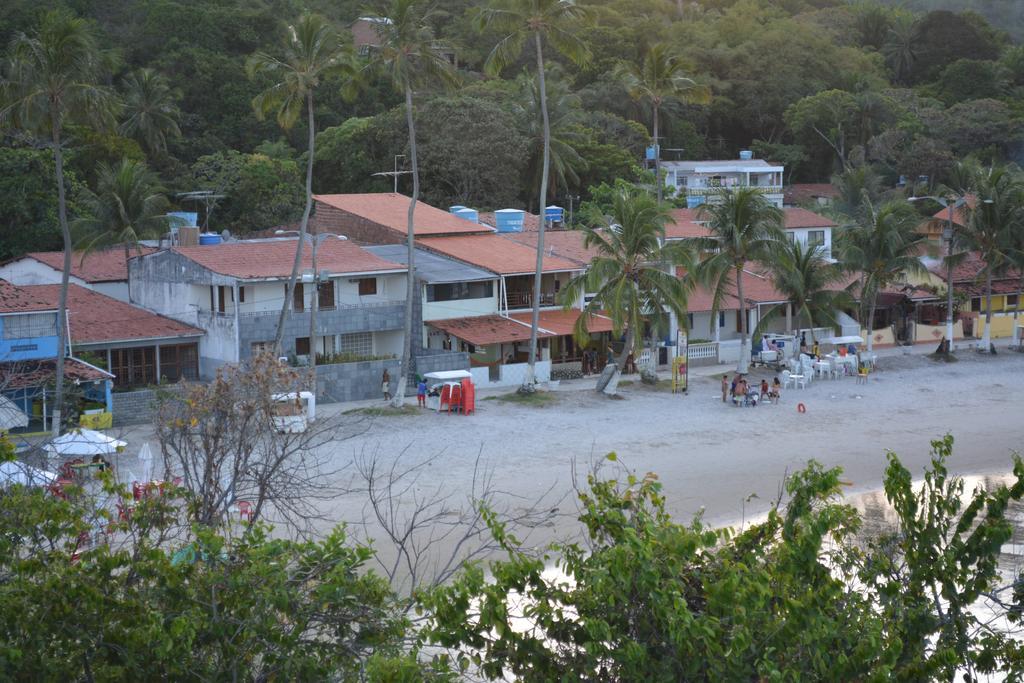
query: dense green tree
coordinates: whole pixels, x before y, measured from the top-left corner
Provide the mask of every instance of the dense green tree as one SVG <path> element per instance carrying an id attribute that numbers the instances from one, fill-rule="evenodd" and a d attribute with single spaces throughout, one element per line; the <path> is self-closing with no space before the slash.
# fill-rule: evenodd
<path id="1" fill-rule="evenodd" d="M 259 154 L 244 154 L 233 151 L 200 157 L 190 168 L 189 189 L 206 190 L 225 195 L 214 207 L 209 227 L 218 230 L 226 228 L 239 235 L 294 222 L 300 218 L 304 201 L 302 185 L 302 171 L 296 161 L 275 159 Z"/>
<path id="2" fill-rule="evenodd" d="M 293 301 L 291 293 L 295 288 L 312 206 L 312 180 L 315 155 L 315 124 L 314 93 L 326 76 L 351 70 L 351 53 L 343 48 L 333 28 L 321 17 L 305 13 L 289 30 L 289 38 L 285 45 L 284 56 L 279 57 L 263 52 L 256 52 L 246 64 L 250 78 L 260 77 L 270 79 L 272 84 L 252 100 L 253 109 L 259 119 L 272 113 L 283 130 L 291 129 L 305 109 L 308 138 L 306 156 L 305 203 L 300 224 L 295 256 L 278 322 L 273 348 L 280 352 L 286 315 Z M 310 354 L 311 363 L 315 365 L 316 350 Z"/>
<path id="3" fill-rule="evenodd" d="M 689 239 L 695 252 L 706 255 L 695 270 L 696 279 L 713 291 L 713 315 L 716 315 L 724 300 L 732 294 L 734 288 L 740 314 L 741 350 L 736 372 L 747 373 L 750 359 L 750 336 L 748 306 L 743 287 L 744 273 L 748 265 L 757 264 L 763 267 L 772 262 L 778 249 L 784 244 L 785 238 L 782 227 L 782 211 L 768 202 L 756 188 L 741 188 L 725 192 L 721 202 L 713 205 L 703 205 L 700 210 L 701 219 L 705 220 L 710 233 L 707 237 Z"/>
<path id="4" fill-rule="evenodd" d="M 588 327 L 591 318 L 598 313 L 611 317 L 614 335 L 625 339 L 623 349 L 598 380 L 597 391 L 614 394 L 627 357 L 641 349 L 646 324 L 652 340 L 670 329 L 670 320 L 686 320 L 686 302 L 690 281 L 676 277 L 675 266 L 691 269 L 694 261 L 689 247 L 678 241 L 666 243 L 664 238 L 665 224 L 670 217 L 665 205 L 636 188 L 622 188 L 614 192 L 608 215 L 591 210 L 584 215 L 584 244 L 597 252 L 586 272 L 576 276 L 563 288 L 559 299 L 568 310 L 588 293 L 594 294 L 577 320 L 574 332 L 581 345 L 590 339 Z"/>
<path id="5" fill-rule="evenodd" d="M 27 252 L 60 250 L 62 244 L 59 224 L 57 195 L 53 190 L 54 162 L 51 151 L 24 147 L 4 147 L 0 148 L 0 194 L 4 199 L 0 204 L 0 232 L 4 236 L 0 241 L 0 262 Z M 79 198 L 84 188 L 71 170 L 64 174 L 67 188 L 69 218 L 73 220 L 80 212 Z"/>
<path id="6" fill-rule="evenodd" d="M 322 130 L 317 134 L 314 174 L 314 191 L 322 193 L 389 191 L 394 185 L 387 179 L 372 177 L 372 173 L 387 169 L 386 158 L 393 150 L 385 145 L 380 145 L 375 134 L 375 125 L 380 118 L 368 117 L 353 117 L 345 120 L 342 124 Z"/>
<path id="7" fill-rule="evenodd" d="M 912 76 L 916 83 L 935 79 L 948 65 L 960 59 L 981 60 L 997 60 L 1004 40 L 977 14 L 970 11 L 957 13 L 944 10 L 930 11 L 916 23 L 916 49 L 921 57 L 915 61 Z"/>
<path id="8" fill-rule="evenodd" d="M 811 462 L 785 483 L 786 506 L 776 503 L 762 522 L 736 530 L 715 530 L 698 518 L 687 524 L 672 520 L 662 485 L 654 472 L 641 476 L 625 468 L 591 474 L 577 498 L 583 541 L 552 546 L 541 556 L 523 547 L 492 514 L 492 533 L 507 549 L 507 558 L 483 566 L 471 565 L 450 585 L 433 590 L 423 601 L 431 616 L 424 636 L 432 646 L 444 648 L 436 657 L 488 680 L 688 681 L 813 680 L 955 681 L 960 673 L 978 677 L 993 672 L 1013 678 L 1020 673 L 1020 646 L 1014 634 L 1022 598 L 1012 579 L 999 576 L 998 555 L 1013 536 L 1008 504 L 1024 496 L 1024 465 L 1015 457 L 1012 484 L 966 492 L 964 479 L 948 474 L 953 438 L 932 441 L 932 457 L 922 483 L 890 452 L 883 486 L 894 511 L 893 531 L 877 532 L 862 527 L 862 517 L 841 499 L 842 471 Z M 994 597 L 993 614 L 973 608 L 981 596 Z"/>
<path id="9" fill-rule="evenodd" d="M 852 305 L 852 298 L 839 285 L 848 278 L 841 265 L 828 259 L 822 247 L 809 246 L 795 239 L 781 246 L 767 265 L 776 289 L 786 296 L 787 302 L 764 315 L 763 319 L 785 314 L 787 331 L 793 331 L 791 315 L 796 315 L 800 321 L 797 329 L 811 328 L 813 341 L 815 326 L 834 328 L 838 325 L 837 312 Z"/>
<path id="10" fill-rule="evenodd" d="M 63 132 L 69 123 L 81 121 L 104 127 L 111 125 L 118 102 L 110 89 L 101 84 L 105 62 L 93 30 L 84 20 L 62 12 L 50 12 L 44 16 L 37 30 L 33 34 L 20 33 L 12 41 L 0 86 L 0 125 L 8 125 L 30 134 L 39 134 L 51 147 L 54 155 L 58 205 L 58 220 L 62 235 L 64 258 L 57 316 L 57 339 L 64 339 L 67 295 L 71 265 L 72 240 L 68 215 L 64 167 Z M 64 393 L 64 345 L 59 343 L 55 366 L 55 397 L 52 423 L 55 436 L 59 434 Z"/>
<path id="11" fill-rule="evenodd" d="M 486 208 L 501 208 L 518 205 L 523 174 L 526 166 L 528 139 L 520 133 L 514 116 L 491 102 L 468 97 L 434 98 L 419 108 L 417 115 L 419 138 L 419 162 L 423 178 L 423 199 L 432 205 L 442 206 L 454 199 L 457 204 Z"/>

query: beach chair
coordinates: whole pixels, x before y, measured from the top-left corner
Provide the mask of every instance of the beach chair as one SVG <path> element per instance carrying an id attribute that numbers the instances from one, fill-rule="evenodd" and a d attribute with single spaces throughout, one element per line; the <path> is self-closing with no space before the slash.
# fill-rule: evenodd
<path id="1" fill-rule="evenodd" d="M 868 377 L 869 371 L 867 367 L 863 366 L 859 368 L 857 375 L 857 384 L 867 384 Z"/>

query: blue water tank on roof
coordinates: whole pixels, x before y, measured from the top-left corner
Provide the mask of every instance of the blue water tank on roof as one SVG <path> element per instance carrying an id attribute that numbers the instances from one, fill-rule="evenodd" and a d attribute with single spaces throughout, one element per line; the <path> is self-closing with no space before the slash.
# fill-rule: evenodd
<path id="1" fill-rule="evenodd" d="M 449 207 L 449 213 L 454 214 L 452 215 L 457 214 L 458 211 L 466 209 L 468 207 L 461 205 L 454 205 Z"/>
<path id="2" fill-rule="evenodd" d="M 696 208 L 704 204 L 705 196 L 687 196 L 687 208 Z"/>
<path id="3" fill-rule="evenodd" d="M 752 151 L 748 150 L 741 150 L 739 154 L 741 160 L 752 160 L 753 156 Z"/>
<path id="4" fill-rule="evenodd" d="M 545 220 L 549 222 L 562 222 L 564 212 L 562 207 L 552 205 L 545 208 Z"/>
<path id="5" fill-rule="evenodd" d="M 495 227 L 499 233 L 518 232 L 523 232 L 525 211 L 516 209 L 502 209 L 495 211 Z"/>
<path id="6" fill-rule="evenodd" d="M 464 207 L 454 212 L 454 215 L 465 220 L 475 223 L 479 221 L 478 211 L 470 208 Z"/>
<path id="7" fill-rule="evenodd" d="M 201 246 L 218 245 L 223 242 L 221 235 L 216 233 L 201 233 L 199 237 L 199 243 Z"/>

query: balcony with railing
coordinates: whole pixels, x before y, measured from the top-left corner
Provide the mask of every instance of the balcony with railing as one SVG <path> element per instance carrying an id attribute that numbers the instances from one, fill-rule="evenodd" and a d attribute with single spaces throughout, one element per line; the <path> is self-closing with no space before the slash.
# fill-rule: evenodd
<path id="1" fill-rule="evenodd" d="M 527 308 L 532 308 L 533 304 L 533 294 L 532 290 L 508 290 L 507 295 L 508 309 Z M 540 299 L 540 306 L 557 306 L 556 296 L 555 292 L 542 292 Z"/>

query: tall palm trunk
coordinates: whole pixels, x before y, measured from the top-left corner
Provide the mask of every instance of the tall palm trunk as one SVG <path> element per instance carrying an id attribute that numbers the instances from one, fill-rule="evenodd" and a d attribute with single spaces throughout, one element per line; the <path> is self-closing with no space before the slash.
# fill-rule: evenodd
<path id="1" fill-rule="evenodd" d="M 545 211 L 548 179 L 550 164 L 550 126 L 546 95 L 546 86 L 541 36 L 539 32 L 534 34 L 543 129 L 543 158 L 538 210 L 540 217 L 538 235 L 536 265 L 533 294 L 528 368 L 524 382 L 524 388 L 533 386 L 536 376 L 535 366 L 538 353 L 538 336 L 545 233 Z"/>
<path id="2" fill-rule="evenodd" d="M 64 398 L 65 339 L 67 335 L 66 323 L 67 319 L 66 308 L 73 248 L 69 224 L 67 216 L 63 166 L 63 156 L 61 146 L 61 125 L 57 118 L 51 116 L 55 166 L 58 195 L 58 213 L 63 241 L 63 260 L 57 317 L 57 351 L 55 359 L 55 393 L 51 429 L 53 437 L 60 436 Z"/>
<path id="3" fill-rule="evenodd" d="M 985 314 L 985 327 L 982 339 L 982 350 L 987 353 L 992 349 L 991 342 L 991 328 L 993 316 L 992 309 L 992 282 L 993 278 L 992 269 L 989 267 L 986 277 Z"/>
<path id="4" fill-rule="evenodd" d="M 292 304 L 302 253 L 304 247 L 312 204 L 312 181 L 315 139 L 313 100 L 312 92 L 306 94 L 306 102 L 309 134 L 308 135 L 308 154 L 305 189 L 306 193 L 306 201 L 299 231 L 299 238 L 292 270 L 286 288 L 285 297 L 279 317 L 274 345 L 275 355 L 280 355 L 284 331 L 285 319 Z M 310 339 L 311 353 L 313 352 L 313 340 Z"/>
<path id="5" fill-rule="evenodd" d="M 1013 339 L 1015 344 L 1020 345 L 1021 341 L 1018 337 L 1018 320 L 1021 303 L 1022 295 L 1024 295 L 1024 273 L 1018 283 L 1016 298 L 1016 303 L 1013 314 Z"/>
<path id="6" fill-rule="evenodd" d="M 404 338 L 401 364 L 396 389 L 392 399 L 392 406 L 401 407 L 405 399 L 405 390 L 411 362 L 413 325 L 413 301 L 416 294 L 415 283 L 414 213 L 419 194 L 418 160 L 413 109 L 413 94 L 411 86 L 407 84 L 405 90 L 406 117 L 409 134 L 410 154 L 413 188 L 407 215 L 407 232 L 406 239 L 408 268 L 404 328 Z"/>
<path id="7" fill-rule="evenodd" d="M 874 316 L 876 312 L 877 304 L 877 293 L 872 293 L 870 297 L 870 305 L 868 309 L 867 324 L 867 350 L 870 354 L 873 350 L 874 326 Z"/>
<path id="8" fill-rule="evenodd" d="M 741 320 L 741 342 L 740 355 L 737 367 L 737 373 L 744 374 L 749 370 L 750 349 L 750 344 L 748 328 L 748 314 L 744 294 L 742 278 L 743 265 L 736 266 L 736 284 Z"/>
<path id="9" fill-rule="evenodd" d="M 660 171 L 661 167 L 660 160 L 659 116 L 659 108 L 657 103 L 653 104 L 653 130 L 655 154 L 656 186 L 656 196 L 659 203 L 661 203 L 663 196 L 663 184 Z"/>

